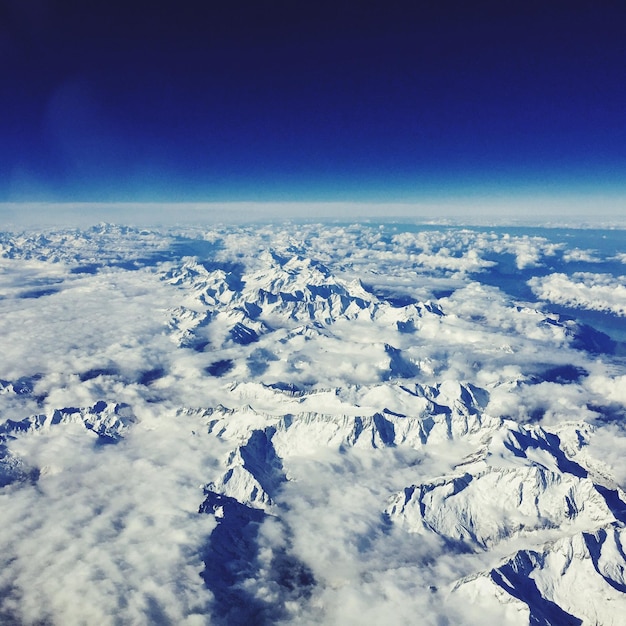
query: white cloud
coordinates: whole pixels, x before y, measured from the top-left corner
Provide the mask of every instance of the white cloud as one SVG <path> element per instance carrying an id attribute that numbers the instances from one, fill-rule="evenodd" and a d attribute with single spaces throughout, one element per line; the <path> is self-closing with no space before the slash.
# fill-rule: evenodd
<path id="1" fill-rule="evenodd" d="M 482 623 L 484 614 L 470 611 L 450 589 L 462 578 L 489 569 L 506 556 L 497 545 L 539 549 L 540 539 L 521 537 L 488 542 L 488 549 L 459 553 L 431 528 L 412 534 L 384 514 L 391 500 L 411 485 L 427 485 L 476 469 L 475 492 L 490 481 L 476 471 L 487 450 L 504 468 L 549 466 L 557 490 L 577 482 L 567 470 L 569 458 L 610 486 L 625 483 L 619 460 L 623 445 L 616 419 L 626 402 L 623 364 L 609 355 L 595 356 L 571 348 L 574 325 L 507 295 L 501 273 L 530 276 L 535 268 L 591 258 L 586 250 L 541 237 L 491 230 L 316 224 L 312 223 L 140 230 L 113 226 L 0 235 L 0 424 L 67 407 L 90 407 L 99 401 L 130 404 L 138 421 L 128 423 L 120 443 L 103 446 L 83 424 L 53 424 L 28 433 L 12 429 L 0 444 L 0 468 L 12 482 L 0 490 L 2 617 L 23 623 L 218 623 L 235 599 L 271 623 L 382 623 L 392 615 L 397 623 Z M 578 304 L 623 314 L 619 278 L 601 274 L 554 274 L 529 281 L 540 297 L 558 302 L 571 295 Z M 228 507 L 198 515 L 205 487 L 240 499 L 240 526 L 228 527 Z M 508 438 L 514 421 L 534 424 L 555 447 L 516 448 Z M 524 613 L 525 604 L 508 611 L 511 596 L 484 586 L 493 615 Z M 203 560 L 222 558 L 233 579 L 202 581 Z M 562 531 L 564 498 L 545 515 Z M 267 512 L 260 525 L 246 526 L 246 517 L 252 505 Z M 501 501 L 502 516 L 515 520 L 512 491 Z M 496 531 L 509 532 L 497 519 Z"/>
<path id="2" fill-rule="evenodd" d="M 618 253 L 614 258 L 619 261 L 623 263 L 626 263 L 626 253 Z"/>
<path id="3" fill-rule="evenodd" d="M 563 273 L 554 273 L 544 277 L 534 277 L 528 281 L 529 286 L 539 298 L 558 304 L 600 311 L 605 311 L 622 316 L 626 316 L 626 276 L 615 277 L 609 274 L 587 273 L 580 272 L 569 276 Z"/>
<path id="4" fill-rule="evenodd" d="M 581 249 L 577 248 L 573 248 L 573 249 L 563 253 L 563 260 L 566 262 L 578 262 L 597 263 L 601 263 L 602 259 L 597 256 L 597 251 L 593 250 Z"/>
<path id="5" fill-rule="evenodd" d="M 12 532 L 3 533 L 0 584 L 4 590 L 1 609 L 24 624 L 49 619 L 56 624 L 97 623 L 101 624 L 140 623 L 152 616 L 151 622 L 187 623 L 206 615 L 212 598 L 199 577 L 202 566 L 198 550 L 214 526 L 212 518 L 196 515 L 206 463 L 212 461 L 190 422 L 143 412 L 141 424 L 127 433 L 126 438 L 116 445 L 95 446 L 96 435 L 76 424 L 52 426 L 34 434 L 22 436 L 11 445 L 13 450 L 42 470 L 37 484 L 16 486 L 2 493 L 1 524 Z"/>

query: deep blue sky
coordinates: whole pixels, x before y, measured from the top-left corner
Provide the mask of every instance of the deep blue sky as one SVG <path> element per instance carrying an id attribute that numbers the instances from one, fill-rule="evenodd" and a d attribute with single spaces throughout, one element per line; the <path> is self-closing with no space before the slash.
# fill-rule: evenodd
<path id="1" fill-rule="evenodd" d="M 360 2 L 257 1 L 106 2 L 26 0 L 0 0 L 0 200 L 108 201 L 317 200 L 412 200 L 428 196 L 533 192 L 626 192 L 626 5 L 622 2 L 419 2 L 382 2 L 373 8 Z"/>

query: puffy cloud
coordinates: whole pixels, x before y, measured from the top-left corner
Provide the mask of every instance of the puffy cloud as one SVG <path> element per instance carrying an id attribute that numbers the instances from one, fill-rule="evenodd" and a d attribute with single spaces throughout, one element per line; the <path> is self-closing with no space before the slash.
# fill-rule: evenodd
<path id="1" fill-rule="evenodd" d="M 614 258 L 619 261 L 623 263 L 626 263 L 626 253 L 618 253 Z"/>
<path id="2" fill-rule="evenodd" d="M 55 623 L 139 623 L 147 620 L 157 623 L 205 623 L 212 596 L 203 586 L 200 576 L 202 565 L 198 549 L 213 528 L 213 519 L 196 514 L 205 464 L 212 462 L 188 420 L 168 419 L 143 411 L 141 425 L 118 444 L 97 446 L 95 434 L 76 424 L 56 425 L 12 442 L 12 450 L 41 469 L 37 484 L 12 485 L 0 495 L 3 501 L 0 516 L 4 529 L 2 544 L 1 586 L 4 590 L 0 611 L 20 623 L 35 623 L 45 619 Z"/>
<path id="3" fill-rule="evenodd" d="M 413 532 L 390 518 L 388 504 L 412 486 L 434 486 L 441 493 L 467 472 L 475 476 L 475 485 L 463 493 L 469 497 L 490 481 L 480 474 L 487 458 L 502 464 L 498 471 L 550 472 L 557 489 L 587 472 L 609 490 L 624 484 L 620 420 L 626 403 L 623 364 L 611 354 L 587 354 L 575 340 L 577 324 L 517 298 L 513 282 L 526 279 L 541 300 L 595 307 L 622 316 L 621 278 L 598 273 L 567 275 L 567 262 L 593 259 L 584 244 L 557 242 L 547 230 L 540 236 L 494 230 L 385 225 L 272 224 L 186 227 L 142 230 L 103 224 L 89 229 L 0 234 L 0 330 L 3 352 L 0 375 L 0 522 L 6 530 L 0 543 L 0 616 L 10 623 L 245 623 L 382 623 L 392 615 L 397 623 L 485 623 L 485 614 L 467 607 L 462 593 L 451 592 L 458 582 L 492 569 L 508 554 L 499 544 L 463 551 L 435 523 Z M 128 404 L 133 413 L 115 445 L 106 445 L 94 430 L 92 406 Z M 527 604 L 513 601 L 506 591 L 477 583 L 493 616 L 528 617 Z M 513 534 L 500 542 L 511 550 L 543 548 L 542 538 L 519 538 Z M 502 498 L 503 516 L 515 521 L 511 492 Z M 562 497 L 551 518 L 561 520 L 565 501 Z M 561 272 L 544 275 L 547 262 Z"/>
<path id="4" fill-rule="evenodd" d="M 597 263 L 601 263 L 602 259 L 598 257 L 595 250 L 586 250 L 584 249 L 574 248 L 571 250 L 569 250 L 563 253 L 563 260 L 566 262 L 578 262 Z"/>
<path id="5" fill-rule="evenodd" d="M 528 281 L 529 286 L 539 298 L 558 304 L 600 311 L 606 311 L 622 316 L 626 316 L 626 276 L 615 277 L 607 274 L 580 272 L 569 276 L 563 273 L 555 273 L 542 277 L 534 277 Z"/>

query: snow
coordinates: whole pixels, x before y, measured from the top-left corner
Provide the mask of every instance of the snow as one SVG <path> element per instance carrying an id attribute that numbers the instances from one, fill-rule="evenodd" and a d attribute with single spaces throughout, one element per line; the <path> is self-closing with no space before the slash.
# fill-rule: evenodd
<path id="1" fill-rule="evenodd" d="M 549 308 L 550 301 L 603 310 L 618 324 L 622 276 L 611 274 L 617 255 L 542 231 L 541 236 L 500 231 L 365 225 L 302 224 L 144 229 L 104 224 L 91 228 L 0 234 L 0 522 L 5 530 L 0 541 L 0 619 L 10 623 L 178 623 L 182 624 L 317 623 L 395 623 L 618 624 L 626 608 L 626 477 L 621 460 L 626 446 L 623 344 Z M 597 274 L 574 272 L 580 262 L 595 263 Z"/>

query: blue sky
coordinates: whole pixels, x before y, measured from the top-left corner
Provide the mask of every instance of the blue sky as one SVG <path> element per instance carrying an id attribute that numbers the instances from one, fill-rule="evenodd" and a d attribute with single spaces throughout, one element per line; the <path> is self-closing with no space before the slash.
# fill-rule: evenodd
<path id="1" fill-rule="evenodd" d="M 569 193 L 623 195 L 626 191 L 626 41 L 626 10 L 618 3 L 466 3 L 387 2 L 374 6 L 353 2 L 193 2 L 77 3 L 42 1 L 0 3 L 0 52 L 5 59 L 0 97 L 0 201 L 410 201 L 446 197 Z"/>

